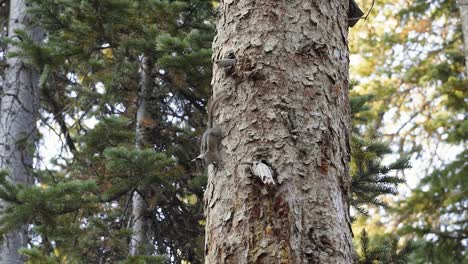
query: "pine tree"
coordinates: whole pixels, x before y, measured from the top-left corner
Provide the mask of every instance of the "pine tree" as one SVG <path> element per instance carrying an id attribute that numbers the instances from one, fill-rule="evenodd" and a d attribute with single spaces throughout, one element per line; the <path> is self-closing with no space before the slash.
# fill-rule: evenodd
<path id="1" fill-rule="evenodd" d="M 372 110 L 370 105 L 375 98 L 375 96 L 371 94 L 362 95 L 356 92 L 351 91 L 350 97 L 350 101 L 352 117 L 351 152 L 351 162 L 350 171 L 352 180 L 351 183 L 351 206 L 360 213 L 367 214 L 366 207 L 370 205 L 379 207 L 382 206 L 387 207 L 380 197 L 387 195 L 396 195 L 398 185 L 405 182 L 405 179 L 396 175 L 397 172 L 401 172 L 405 169 L 409 168 L 409 161 L 407 157 L 402 157 L 388 165 L 383 165 L 382 162 L 384 157 L 394 153 L 391 149 L 388 143 L 384 142 L 381 135 L 375 129 L 372 120 Z M 352 83 L 350 90 L 358 83 Z"/>
<path id="2" fill-rule="evenodd" d="M 411 243 L 407 243 L 402 246 L 398 246 L 399 238 L 394 235 L 383 235 L 375 237 L 370 238 L 364 229 L 360 235 L 359 239 L 361 243 L 359 247 L 360 254 L 359 259 L 354 263 L 365 264 L 383 263 L 402 264 L 409 263 L 409 257 L 410 253 L 414 251 L 414 245 Z"/>
<path id="3" fill-rule="evenodd" d="M 466 161 L 468 157 L 468 151 L 464 150 L 455 160 L 441 169 L 434 170 L 431 174 L 422 179 L 418 186 L 413 190 L 411 196 L 400 202 L 399 206 L 395 210 L 397 217 L 403 224 L 401 231 L 402 234 L 412 237 L 416 240 L 421 250 L 413 255 L 411 263 L 463 263 L 467 261 L 466 251 L 467 247 L 465 242 L 468 237 L 467 227 L 468 221 L 464 216 L 466 213 L 466 197 L 468 197 L 468 189 L 466 177 L 468 174 L 468 167 Z M 430 254 L 426 253 L 430 249 Z"/>
<path id="4" fill-rule="evenodd" d="M 377 125 L 376 129 L 381 130 L 397 149 L 399 153 L 417 159 L 428 160 L 426 168 L 421 168 L 421 183 L 414 189 L 412 194 L 402 198 L 392 216 L 399 225 L 399 234 L 405 238 L 414 240 L 422 247 L 417 247 L 412 256 L 411 263 L 423 263 L 427 261 L 445 260 L 450 263 L 459 261 L 445 257 L 450 250 L 450 256 L 461 256 L 466 249 L 460 246 L 459 235 L 443 237 L 430 232 L 437 232 L 440 227 L 437 223 L 451 223 L 444 227 L 459 231 L 465 223 L 447 222 L 447 219 L 461 219 L 463 207 L 457 193 L 464 188 L 457 173 L 463 171 L 464 153 L 459 154 L 453 161 L 447 161 L 447 153 L 443 153 L 439 147 L 458 146 L 459 150 L 466 148 L 467 125 L 466 114 L 467 81 L 464 77 L 464 67 L 463 38 L 457 1 L 441 1 L 437 0 L 425 1 L 414 0 L 406 2 L 394 1 L 377 1 L 378 8 L 373 10 L 375 17 L 382 16 L 386 18 L 384 23 L 375 18 L 374 23 L 360 24 L 359 37 L 354 38 L 356 53 L 364 54 L 362 64 L 352 70 L 365 80 L 360 85 L 364 92 L 371 91 L 375 94 L 377 100 L 373 102 L 375 113 L 372 117 Z M 391 120 L 393 127 L 390 131 L 384 127 L 386 120 Z M 454 208 L 451 214 L 444 213 L 444 207 Z M 443 178 L 443 186 L 448 186 L 441 195 L 440 182 Z M 444 199 L 445 203 L 435 202 L 432 208 L 432 202 Z M 456 154 L 457 148 L 452 148 Z"/>
<path id="5" fill-rule="evenodd" d="M 204 262 L 202 199 L 207 181 L 206 175 L 200 175 L 191 160 L 199 154 L 197 141 L 206 127 L 206 109 L 211 87 L 211 43 L 213 36 L 211 1 L 147 1 L 107 0 L 101 1 L 33 0 L 29 11 L 47 32 L 47 41 L 38 45 L 24 30 L 16 32 L 17 37 L 0 44 L 10 43 L 18 47 L 10 56 L 27 62 L 40 72 L 41 123 L 60 134 L 66 150 L 53 160 L 54 169 L 34 170 L 35 186 L 12 184 L 3 171 L 0 178 L 0 198 L 10 203 L 0 221 L 0 232 L 4 234 L 25 224 L 31 225 L 30 236 L 32 248 L 21 250 L 31 263 L 125 263 Z M 349 133 L 351 153 L 350 205 L 359 213 L 368 213 L 369 208 L 390 208 L 385 198 L 394 194 L 403 180 L 395 173 L 409 166 L 406 159 L 383 165 L 383 159 L 393 153 L 383 137 L 401 141 L 397 145 L 400 156 L 407 157 L 406 153 L 423 153 L 420 142 L 412 138 L 434 134 L 447 143 L 462 145 L 466 137 L 466 120 L 460 118 L 466 110 L 460 32 L 456 1 L 414 1 L 408 6 L 378 0 L 375 12 L 391 13 L 388 25 L 396 23 L 395 30 L 356 30 L 365 38 L 354 47 L 367 56 L 364 61 L 367 65 L 356 70 L 367 76 L 351 99 L 353 125 Z M 410 263 L 422 263 L 432 261 L 463 261 L 465 222 L 456 220 L 463 214 L 464 181 L 466 153 L 462 153 L 456 160 L 437 169 L 426 177 L 407 200 L 402 200 L 394 215 L 402 220 L 401 240 L 392 234 L 364 235 L 356 236 L 361 263 L 407 261 L 412 244 L 402 243 L 413 238 L 419 246 L 411 254 Z M 240 51 L 233 45 L 238 61 L 233 69 L 215 68 L 215 95 L 220 95 L 219 80 L 237 80 L 235 96 L 228 96 L 221 107 L 215 110 L 216 118 L 234 134 L 236 127 L 228 117 L 249 101 L 244 118 L 254 119 L 269 108 L 250 109 L 276 90 L 275 82 L 267 82 L 274 72 L 264 74 L 264 68 L 275 68 L 263 62 L 260 55 L 249 61 L 243 60 L 255 53 Z M 301 97 L 326 99 L 331 106 L 342 97 L 325 90 L 311 92 L 306 88 L 301 96 L 283 98 L 277 105 L 281 111 L 265 124 L 283 123 L 287 127 L 291 144 L 297 144 L 298 138 L 295 124 L 302 124 L 301 107 L 289 107 Z M 331 158 L 335 152 L 346 152 L 346 133 L 321 119 L 319 129 L 320 140 L 306 146 L 320 145 L 319 174 L 334 168 Z M 146 250 L 130 256 L 135 231 L 131 214 L 133 194 L 139 194 L 145 207 L 144 215 L 149 221 Z M 400 64 L 389 49 L 411 50 L 414 45 L 422 45 L 435 35 L 444 42 L 426 54 Z M 395 136 L 382 133 L 385 113 L 394 113 L 395 121 L 404 112 L 411 118 L 430 117 L 420 126 L 409 121 Z M 330 45 L 313 39 L 293 56 L 297 60 L 313 61 L 307 56 L 325 58 Z M 274 38 L 259 42 L 253 37 L 245 50 L 264 49 L 266 57 L 275 55 L 281 42 Z M 151 59 L 148 65 L 149 89 L 141 94 L 141 56 Z M 317 246 L 305 249 L 310 258 L 317 257 L 316 253 L 327 249 L 327 243 L 314 228 Z M 311 79 L 302 82 L 305 87 L 315 82 L 327 83 L 337 76 L 319 74 L 323 69 L 318 66 Z M 327 139 L 334 139 L 339 134 L 341 149 L 326 152 Z M 244 81 L 266 88 L 248 98 Z M 143 127 L 144 142 L 141 147 L 135 147 L 137 126 Z M 267 225 L 264 230 L 266 235 L 281 234 L 286 229 Z M 138 121 L 137 114 L 141 100 L 146 102 L 146 115 Z M 259 160 L 273 167 L 278 161 L 259 153 Z M 222 59 L 229 48 L 217 45 L 215 59 Z M 273 198 L 265 194 L 252 202 L 265 201 L 254 208 L 260 208 Z M 259 10 L 239 14 L 241 24 Z M 238 214 L 220 214 L 225 222 L 234 221 Z M 429 99 L 424 103 L 415 104 L 418 92 Z M 230 257 L 234 247 L 222 245 L 223 253 Z M 315 103 L 301 105 L 316 115 Z M 276 201 L 270 208 L 283 209 L 286 202 Z M 437 20 L 445 31 L 426 26 Z M 269 258 L 259 251 L 251 253 L 251 258 Z M 269 25 L 268 21 L 245 27 L 254 28 Z M 442 224 L 451 215 L 456 216 L 449 226 Z M 281 213 L 296 214 L 297 206 L 288 211 L 276 210 Z M 259 188 L 263 186 L 259 179 L 249 178 Z M 336 91 L 341 94 L 347 85 L 343 82 Z M 285 179 L 280 172 L 274 175 L 274 180 Z M 234 108 L 225 102 L 240 101 Z M 5 6 L 1 6 L 0 16 L 5 16 Z M 265 18 L 275 17 L 274 13 L 266 12 Z M 221 163 L 216 175 L 221 175 L 223 168 Z M 220 199 L 216 200 L 207 206 L 216 206 Z M 259 241 L 255 240 L 244 240 L 253 245 Z M 364 23 L 370 28 L 379 23 Z M 274 109 L 262 116 L 271 117 Z M 233 151 L 224 149 L 223 157 Z M 231 10 L 235 4 L 224 3 Z M 280 12 L 279 20 L 288 18 Z M 273 135 L 281 130 L 269 129 Z M 271 193 L 272 189 L 264 188 L 264 193 Z M 212 178 L 207 188 L 212 191 Z M 4 57 L 0 69 L 5 70 Z M 346 167 L 346 159 L 338 165 Z M 288 251 L 279 251 L 284 258 Z M 264 209 L 263 218 L 270 212 Z M 210 234 L 206 241 L 214 241 Z M 432 256 L 425 252 L 432 248 Z M 452 257 L 443 257 L 449 251 Z"/>
<path id="6" fill-rule="evenodd" d="M 351 185 L 351 206 L 355 213 L 353 217 L 354 223 L 353 230 L 356 235 L 356 230 L 362 229 L 360 234 L 354 236 L 354 242 L 357 254 L 355 258 L 355 263 L 369 264 L 374 263 L 408 263 L 411 254 L 415 251 L 416 247 L 412 241 L 406 241 L 394 234 L 387 233 L 383 230 L 377 230 L 371 237 L 366 231 L 366 225 L 361 223 L 365 219 L 374 217 L 368 213 L 368 209 L 382 208 L 391 209 L 390 205 L 383 200 L 388 197 L 397 195 L 397 188 L 406 181 L 401 175 L 403 171 L 409 167 L 409 160 L 403 157 L 388 165 L 383 165 L 383 159 L 387 156 L 395 153 L 376 131 L 372 119 L 372 102 L 377 99 L 375 95 L 369 94 L 362 95 L 352 89 L 359 83 L 352 82 L 350 89 L 350 100 L 352 116 L 351 155 L 351 167 L 350 171 L 352 180 Z"/>
<path id="7" fill-rule="evenodd" d="M 83 196 L 88 191 L 96 197 L 93 203 L 74 208 L 74 212 L 57 210 L 47 221 L 33 221 L 45 212 L 24 211 L 25 217 L 21 219 L 9 218 L 5 222 L 14 221 L 34 224 L 33 234 L 43 240 L 32 249 L 24 251 L 33 259 L 40 253 L 46 258 L 57 255 L 85 263 L 91 263 L 124 261 L 127 257 L 131 229 L 127 229 L 130 193 L 138 189 L 145 195 L 144 199 L 151 217 L 150 239 L 151 255 L 164 255 L 178 263 L 185 259 L 197 263 L 203 259 L 203 251 L 201 199 L 203 192 L 203 177 L 193 178 L 193 165 L 189 161 L 195 156 L 196 142 L 193 137 L 200 134 L 206 95 L 209 90 L 212 27 L 207 19 L 211 14 L 211 2 L 207 1 L 108 1 L 36 1 L 31 12 L 48 32 L 47 42 L 40 45 L 24 46 L 18 56 L 31 59 L 42 72 L 41 79 L 42 106 L 46 113 L 41 120 L 46 124 L 55 121 L 73 158 L 59 155 L 55 164 L 63 170 L 37 172 L 37 179 L 50 193 L 69 181 L 82 185 Z M 148 105 L 148 117 L 144 120 L 145 146 L 158 157 L 162 152 L 177 159 L 155 164 L 164 174 L 143 173 L 136 167 L 124 174 L 111 170 L 113 160 L 122 157 L 137 159 L 141 152 L 133 150 L 134 135 L 127 133 L 135 126 L 136 102 L 139 81 L 138 58 L 142 53 L 153 59 L 152 72 L 153 89 L 145 94 Z M 160 261 L 152 256 L 135 256 L 126 261 Z M 99 123 L 92 129 L 85 124 L 92 117 Z M 63 207 L 65 202 L 52 200 L 50 206 Z M 90 181 L 99 187 L 93 191 L 86 189 Z M 48 221 L 53 221 L 57 228 L 48 228 Z M 141 158 L 154 161 L 150 154 Z M 138 180 L 137 173 L 148 178 Z M 144 171 L 155 171 L 150 167 L 144 167 Z M 121 147 L 109 152 L 111 147 Z"/>
<path id="8" fill-rule="evenodd" d="M 224 132 L 220 149 L 221 160 L 209 166 L 208 186 L 206 193 L 206 263 L 350 263 L 352 259 L 352 246 L 348 212 L 350 179 L 348 173 L 349 150 L 346 143 L 349 139 L 349 125 L 347 26 L 348 1 L 311 2 L 298 0 L 285 2 L 271 1 L 254 2 L 250 1 L 223 1 L 219 6 L 220 13 L 214 45 L 214 57 L 218 62 L 213 69 L 213 100 L 220 100 L 217 108 L 211 110 L 215 123 Z M 228 60 L 234 57 L 236 62 L 229 67 Z M 259 166 L 265 174 L 256 175 Z"/>
<path id="9" fill-rule="evenodd" d="M 14 184 L 21 184 L 26 185 L 32 182 L 33 155 L 35 150 L 36 124 L 39 104 L 38 75 L 36 70 L 29 61 L 14 56 L 18 50 L 17 46 L 10 43 L 5 51 L 7 56 L 4 69 L 2 87 L 0 97 L 0 169 L 5 169 L 9 174 L 1 176 Z M 22 42 L 21 35 L 35 42 L 41 41 L 43 37 L 43 32 L 31 22 L 31 18 L 26 12 L 26 4 L 20 0 L 13 0 L 9 2 L 8 31 L 8 37 L 12 40 L 16 38 L 16 42 Z M 22 263 L 23 259 L 18 252 L 19 248 L 26 246 L 28 241 L 27 226 L 17 225 L 7 233 L 3 233 L 3 242 L 0 252 L 0 263 Z M 8 217 L 8 208 L 12 205 L 4 200 L 1 205 L 1 218 Z"/>

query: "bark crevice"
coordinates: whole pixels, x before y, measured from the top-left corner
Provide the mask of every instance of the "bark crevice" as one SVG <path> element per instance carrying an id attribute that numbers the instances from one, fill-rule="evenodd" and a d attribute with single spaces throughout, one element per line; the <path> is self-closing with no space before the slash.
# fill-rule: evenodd
<path id="1" fill-rule="evenodd" d="M 346 145 L 349 126 L 347 25 L 346 6 L 339 0 L 314 2 L 294 0 L 287 3 L 268 0 L 258 1 L 239 0 L 221 2 L 217 36 L 213 45 L 215 58 L 221 58 L 226 50 L 234 49 L 237 61 L 230 73 L 215 65 L 213 71 L 213 93 L 230 95 L 216 117 L 216 121 L 226 133 L 222 141 L 223 166 L 214 174 L 209 172 L 209 185 L 205 194 L 207 220 L 206 225 L 207 263 L 352 263 L 352 248 L 350 231 L 348 225 L 348 197 L 349 179 L 347 163 L 342 161 L 349 157 L 349 150 Z M 245 162 L 263 161 L 272 169 L 276 185 L 270 187 L 253 175 Z"/>

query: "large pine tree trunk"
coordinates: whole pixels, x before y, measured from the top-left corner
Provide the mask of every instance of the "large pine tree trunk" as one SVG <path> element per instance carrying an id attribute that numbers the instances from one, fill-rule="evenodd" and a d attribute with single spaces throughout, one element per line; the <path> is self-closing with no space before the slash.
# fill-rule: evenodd
<path id="1" fill-rule="evenodd" d="M 33 157 L 34 151 L 34 144 L 36 132 L 36 123 L 39 105 L 38 78 L 38 74 L 32 67 L 28 65 L 20 58 L 8 58 L 7 61 L 8 66 L 5 71 L 5 81 L 2 93 L 0 95 L 0 168 L 9 170 L 9 180 L 14 183 L 25 184 L 30 184 L 32 180 Z M 43 37 L 42 30 L 26 27 L 31 24 L 30 17 L 26 13 L 26 7 L 24 2 L 20 0 L 10 0 L 10 12 L 8 33 L 10 38 L 14 38 L 15 30 L 20 29 L 25 29 L 34 41 L 40 41 Z M 18 252 L 18 249 L 27 245 L 28 238 L 27 233 L 27 227 L 23 227 L 16 231 L 7 234 L 0 251 L 0 263 L 10 264 L 17 263 L 23 263 L 21 256 Z M 7 52 L 13 52 L 17 48 L 10 46 Z M 5 203 L 1 202 L 1 207 L 5 208 Z"/>
<path id="2" fill-rule="evenodd" d="M 465 67 L 466 79 L 468 79 L 468 0 L 458 0 L 458 2 L 460 13 L 460 17 L 463 35 L 464 42 L 464 46 L 465 62 Z"/>
<path id="3" fill-rule="evenodd" d="M 132 221 L 131 225 L 133 233 L 131 238 L 130 247 L 130 255 L 145 255 L 150 253 L 149 250 L 151 247 L 148 235 L 150 223 L 149 215 L 147 212 L 147 206 L 140 192 L 134 191 L 132 199 Z M 152 81 L 149 73 L 151 65 L 148 59 L 143 56 L 140 65 L 140 77 L 141 75 L 140 86 L 138 97 L 136 119 L 136 149 L 143 149 L 144 141 L 145 141 L 144 128 L 145 117 L 147 116 L 146 101 L 147 92 L 150 88 Z"/>
<path id="4" fill-rule="evenodd" d="M 222 127 L 223 135 L 221 157 L 217 170 L 210 166 L 207 190 L 205 195 L 206 211 L 206 263 L 352 263 L 353 249 L 348 210 L 349 187 L 350 181 L 348 173 L 350 112 L 348 97 L 348 77 L 347 18 L 348 0 L 294 0 L 288 1 L 266 0 L 223 0 L 219 7 L 220 13 L 214 45 L 215 59 L 221 59 L 229 49 L 234 49 L 237 61 L 233 69 L 214 66 L 213 87 L 213 96 L 222 98 L 219 107 L 214 109 L 215 123 Z M 249 162 L 261 160 L 272 168 L 276 185 L 270 187 L 253 175 Z"/>

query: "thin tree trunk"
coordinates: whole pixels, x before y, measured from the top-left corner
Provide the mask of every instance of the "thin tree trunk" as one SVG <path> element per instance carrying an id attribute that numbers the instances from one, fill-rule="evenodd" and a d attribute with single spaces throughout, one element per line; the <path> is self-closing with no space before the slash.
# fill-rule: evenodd
<path id="1" fill-rule="evenodd" d="M 460 18 L 462 30 L 463 34 L 464 44 L 465 64 L 465 70 L 466 74 L 465 78 L 468 79 L 468 0 L 458 0 L 458 2 L 460 13 Z"/>
<path id="2" fill-rule="evenodd" d="M 224 0 L 219 6 L 220 13 L 214 45 L 214 55 L 216 60 L 222 59 L 229 50 L 233 50 L 237 60 L 233 68 L 222 68 L 223 63 L 214 64 L 213 96 L 221 98 L 218 107 L 214 109 L 215 124 L 219 125 L 223 132 L 221 159 L 216 168 L 210 166 L 208 184 L 205 195 L 206 231 L 205 263 L 213 264 L 218 263 L 352 263 L 353 250 L 348 209 L 350 180 L 348 172 L 350 111 L 348 97 L 348 57 L 347 0 L 308 1 L 304 0 L 279 1 L 273 0 Z M 252 161 L 259 161 L 272 169 L 275 185 L 269 185 L 254 175 Z"/>
<path id="3" fill-rule="evenodd" d="M 5 71 L 5 82 L 0 98 L 0 168 L 5 169 L 9 171 L 9 180 L 14 183 L 23 184 L 31 184 L 32 180 L 33 156 L 35 150 L 34 145 L 36 133 L 36 124 L 39 106 L 38 77 L 38 73 L 20 58 L 7 58 L 8 67 Z M 12 0 L 10 3 L 10 13 L 8 34 L 10 38 L 14 38 L 14 31 L 18 29 L 25 29 L 34 41 L 39 41 L 43 39 L 43 31 L 37 28 L 30 28 L 31 24 L 31 20 L 30 16 L 26 14 L 26 7 L 24 2 L 19 0 Z M 23 263 L 24 261 L 18 251 L 18 249 L 27 245 L 28 238 L 26 225 L 18 230 L 10 233 L 5 236 L 5 240 L 0 251 L 1 264 Z M 8 52 L 16 51 L 16 47 L 9 46 Z M 5 208 L 6 204 L 1 202 L 1 207 Z"/>
<path id="4" fill-rule="evenodd" d="M 139 192 L 135 191 L 132 198 L 132 216 L 133 222 L 132 227 L 133 233 L 130 244 L 130 255 L 144 255 L 148 254 L 151 247 L 148 235 L 150 224 L 150 219 L 147 210 L 147 206 L 143 198 Z M 136 148 L 142 150 L 144 143 L 144 122 L 147 115 L 146 104 L 146 94 L 149 89 L 152 82 L 151 77 L 149 73 L 150 67 L 149 61 L 146 57 L 142 57 L 140 67 L 141 80 L 138 98 L 138 104 L 136 118 Z"/>

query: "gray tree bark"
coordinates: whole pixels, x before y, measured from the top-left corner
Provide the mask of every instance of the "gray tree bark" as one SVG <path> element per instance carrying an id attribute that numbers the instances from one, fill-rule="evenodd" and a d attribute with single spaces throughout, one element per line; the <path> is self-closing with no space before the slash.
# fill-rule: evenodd
<path id="1" fill-rule="evenodd" d="M 222 98 L 221 106 L 214 110 L 215 123 L 221 127 L 223 134 L 220 153 L 222 161 L 215 168 L 212 164 L 209 168 L 208 186 L 205 195 L 206 231 L 206 263 L 352 263 L 353 249 L 348 208 L 350 181 L 348 172 L 350 112 L 348 97 L 348 24 L 347 20 L 348 0 L 295 0 L 287 1 L 265 0 L 223 0 L 219 6 L 220 15 L 213 47 L 215 59 L 220 60 L 231 48 L 235 52 L 236 62 L 233 68 L 223 68 L 221 63 L 215 64 L 213 72 L 213 96 Z M 251 161 L 262 161 L 272 169 L 275 185 L 268 185 L 253 175 Z"/>
<path id="2" fill-rule="evenodd" d="M 465 78 L 468 79 L 468 0 L 458 0 L 458 4 L 460 12 L 460 18 L 463 35 L 464 44 L 465 64 L 465 71 L 466 75 Z"/>
<path id="3" fill-rule="evenodd" d="M 143 198 L 139 192 L 135 191 L 132 198 L 132 221 L 131 225 L 133 232 L 130 243 L 130 255 L 144 255 L 148 254 L 151 247 L 149 239 L 147 235 L 149 231 L 150 221 L 147 211 L 147 206 Z M 146 94 L 152 83 L 151 77 L 149 73 L 150 68 L 148 59 L 146 57 L 142 57 L 140 65 L 140 72 L 141 76 L 140 87 L 138 97 L 138 104 L 136 116 L 136 148 L 141 150 L 143 148 L 145 136 L 144 133 L 144 122 L 147 115 L 146 104 Z"/>
<path id="4" fill-rule="evenodd" d="M 39 105 L 38 77 L 38 73 L 21 58 L 7 58 L 8 67 L 5 71 L 3 90 L 0 95 L 0 168 L 5 169 L 9 171 L 9 178 L 13 183 L 28 184 L 32 182 L 33 155 L 35 150 L 34 145 L 36 133 L 36 123 Z M 14 31 L 18 29 L 25 29 L 34 41 L 39 41 L 43 39 L 43 31 L 37 28 L 31 28 L 31 17 L 26 14 L 26 7 L 24 2 L 20 0 L 12 0 L 10 3 L 10 10 L 8 34 L 10 38 L 14 38 Z M 0 264 L 4 264 L 22 263 L 24 261 L 18 251 L 18 249 L 27 245 L 28 238 L 27 233 L 27 227 L 25 226 L 17 230 L 10 233 L 5 236 L 5 240 L 0 250 Z M 16 51 L 16 47 L 9 46 L 8 52 Z M 2 201 L 0 205 L 2 209 L 7 205 Z"/>

